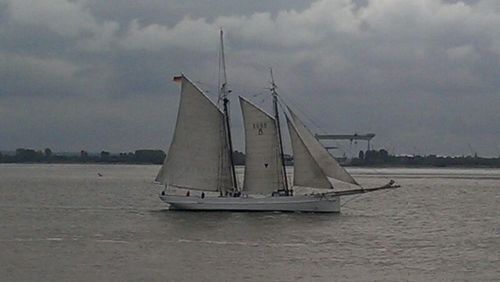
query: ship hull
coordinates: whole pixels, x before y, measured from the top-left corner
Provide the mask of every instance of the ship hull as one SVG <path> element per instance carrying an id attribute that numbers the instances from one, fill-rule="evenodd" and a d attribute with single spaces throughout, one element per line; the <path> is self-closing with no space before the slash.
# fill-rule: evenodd
<path id="1" fill-rule="evenodd" d="M 336 213 L 340 212 L 340 196 L 325 196 L 315 195 L 293 196 L 265 197 L 261 198 L 243 197 L 207 197 L 203 198 L 195 196 L 190 197 L 174 195 L 160 195 L 161 200 L 168 204 L 170 210 L 187 210 L 210 211 L 273 211 L 296 212 L 323 212 Z"/>

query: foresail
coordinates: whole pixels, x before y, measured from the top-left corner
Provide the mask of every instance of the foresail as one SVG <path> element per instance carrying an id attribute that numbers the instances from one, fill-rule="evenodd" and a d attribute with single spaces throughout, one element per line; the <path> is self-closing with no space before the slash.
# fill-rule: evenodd
<path id="1" fill-rule="evenodd" d="M 245 152 L 246 154 L 244 184 L 243 190 L 249 193 L 269 194 L 279 189 L 284 189 L 284 180 L 282 163 L 279 151 L 279 144 L 277 132 L 276 122 L 274 118 L 244 98 L 240 97 L 240 103 L 242 111 L 245 131 Z"/>
<path id="2" fill-rule="evenodd" d="M 176 78 L 181 81 L 181 94 L 174 136 L 166 158 L 156 180 L 162 184 L 198 190 L 213 191 L 232 189 L 231 169 L 228 159 L 227 141 L 224 123 L 224 115 L 218 108 L 200 89 L 184 76 Z"/>
<path id="3" fill-rule="evenodd" d="M 350 174 L 341 166 L 338 163 L 327 151 L 321 144 L 290 109 L 289 110 L 293 123 L 289 121 L 289 126 L 293 127 L 295 133 L 298 139 L 300 139 L 301 143 L 310 156 L 308 160 L 312 159 L 317 165 L 317 166 L 325 177 L 322 178 L 331 183 L 328 179 L 328 177 L 344 182 L 357 185 L 359 185 Z M 317 172 L 302 172 L 300 171 L 308 168 L 300 166 L 298 173 L 311 174 L 317 174 Z M 301 149 L 299 145 L 298 148 L 294 148 L 294 159 L 295 157 L 295 152 L 297 149 L 300 153 Z M 297 173 L 297 166 L 294 173 Z M 308 159 L 304 155 L 303 159 Z"/>
<path id="4" fill-rule="evenodd" d="M 320 188 L 333 188 L 331 184 L 314 159 L 309 152 L 294 126 L 287 116 L 286 117 L 292 146 L 294 162 L 293 186 L 300 186 Z"/>

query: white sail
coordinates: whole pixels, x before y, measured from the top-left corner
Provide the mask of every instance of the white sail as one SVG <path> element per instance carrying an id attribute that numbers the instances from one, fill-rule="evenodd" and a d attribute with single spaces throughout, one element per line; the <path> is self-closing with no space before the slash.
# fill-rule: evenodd
<path id="1" fill-rule="evenodd" d="M 282 162 L 280 157 L 278 135 L 275 119 L 271 116 L 244 98 L 240 97 L 240 103 L 243 116 L 245 131 L 245 145 L 246 161 L 243 191 L 250 193 L 269 194 L 279 189 L 284 189 L 284 182 Z"/>
<path id="2" fill-rule="evenodd" d="M 294 166 L 294 185 L 314 187 L 327 188 L 332 188 L 330 178 L 343 182 L 358 185 L 354 179 L 327 151 L 292 111 L 288 109 L 292 118 L 293 122 L 287 118 L 289 128 L 291 128 L 290 133 L 292 137 L 292 147 L 294 155 L 294 160 L 298 158 L 300 162 Z M 322 180 L 315 180 L 312 178 L 319 175 L 320 171 L 322 175 Z M 312 161 L 317 165 L 310 165 Z M 326 185 L 325 181 L 331 185 Z"/>
<path id="3" fill-rule="evenodd" d="M 181 81 L 181 94 L 176 126 L 174 136 L 164 163 L 155 181 L 168 185 L 197 190 L 218 191 L 232 189 L 231 167 L 228 161 L 229 157 L 226 134 L 224 123 L 224 115 L 214 103 L 195 85 L 184 75 L 175 79 Z"/>
<path id="4" fill-rule="evenodd" d="M 333 188 L 323 172 L 309 152 L 289 118 L 286 116 L 290 136 L 292 145 L 294 160 L 294 178 L 293 182 L 294 186 L 300 186 L 320 188 Z"/>

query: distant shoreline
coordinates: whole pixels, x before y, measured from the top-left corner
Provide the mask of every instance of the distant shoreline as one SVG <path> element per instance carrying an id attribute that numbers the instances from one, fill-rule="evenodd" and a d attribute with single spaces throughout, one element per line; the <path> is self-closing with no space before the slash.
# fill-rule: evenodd
<path id="1" fill-rule="evenodd" d="M 412 168 L 419 169 L 417 168 L 450 169 L 500 169 L 500 166 L 469 165 L 438 166 L 436 165 L 404 165 L 406 166 L 398 165 L 343 165 L 343 167 L 350 168 L 371 168 L 375 169 L 394 168 Z M 150 165 L 159 166 L 162 164 L 154 163 L 144 163 L 122 162 L 0 162 L 0 166 L 3 165 L 17 165 L 21 164 L 30 165 L 104 165 L 108 166 L 135 165 L 145 166 Z M 287 165 L 286 168 L 293 168 L 293 165 Z M 236 165 L 236 167 L 243 167 L 246 165 Z"/>
<path id="2" fill-rule="evenodd" d="M 132 152 L 112 153 L 105 151 L 98 153 L 89 153 L 83 150 L 78 153 L 53 153 L 48 147 L 44 150 L 39 150 L 20 148 L 14 152 L 6 153 L 7 152 L 0 153 L 0 163 L 18 163 L 41 164 L 123 164 L 146 165 L 150 164 L 159 165 L 163 163 L 166 157 L 165 151 L 154 149 L 143 149 Z M 360 151 L 358 156 L 351 159 L 343 158 L 336 158 L 343 166 L 351 167 L 396 168 L 500 168 L 500 157 L 494 158 L 481 157 L 476 155 L 472 156 L 452 156 L 429 155 L 424 156 L 416 155 L 391 155 L 384 149 L 376 150 Z M 245 165 L 245 154 L 238 151 L 234 151 L 233 156 L 233 163 L 236 165 Z M 284 159 L 287 166 L 293 165 L 293 156 L 285 154 Z"/>

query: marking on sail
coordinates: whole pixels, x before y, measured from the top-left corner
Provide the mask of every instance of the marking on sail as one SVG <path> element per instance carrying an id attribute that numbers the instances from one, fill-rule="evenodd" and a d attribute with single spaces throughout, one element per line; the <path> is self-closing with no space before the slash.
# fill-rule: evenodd
<path id="1" fill-rule="evenodd" d="M 261 122 L 257 123 L 253 123 L 252 125 L 254 129 L 267 128 L 267 122 Z"/>

